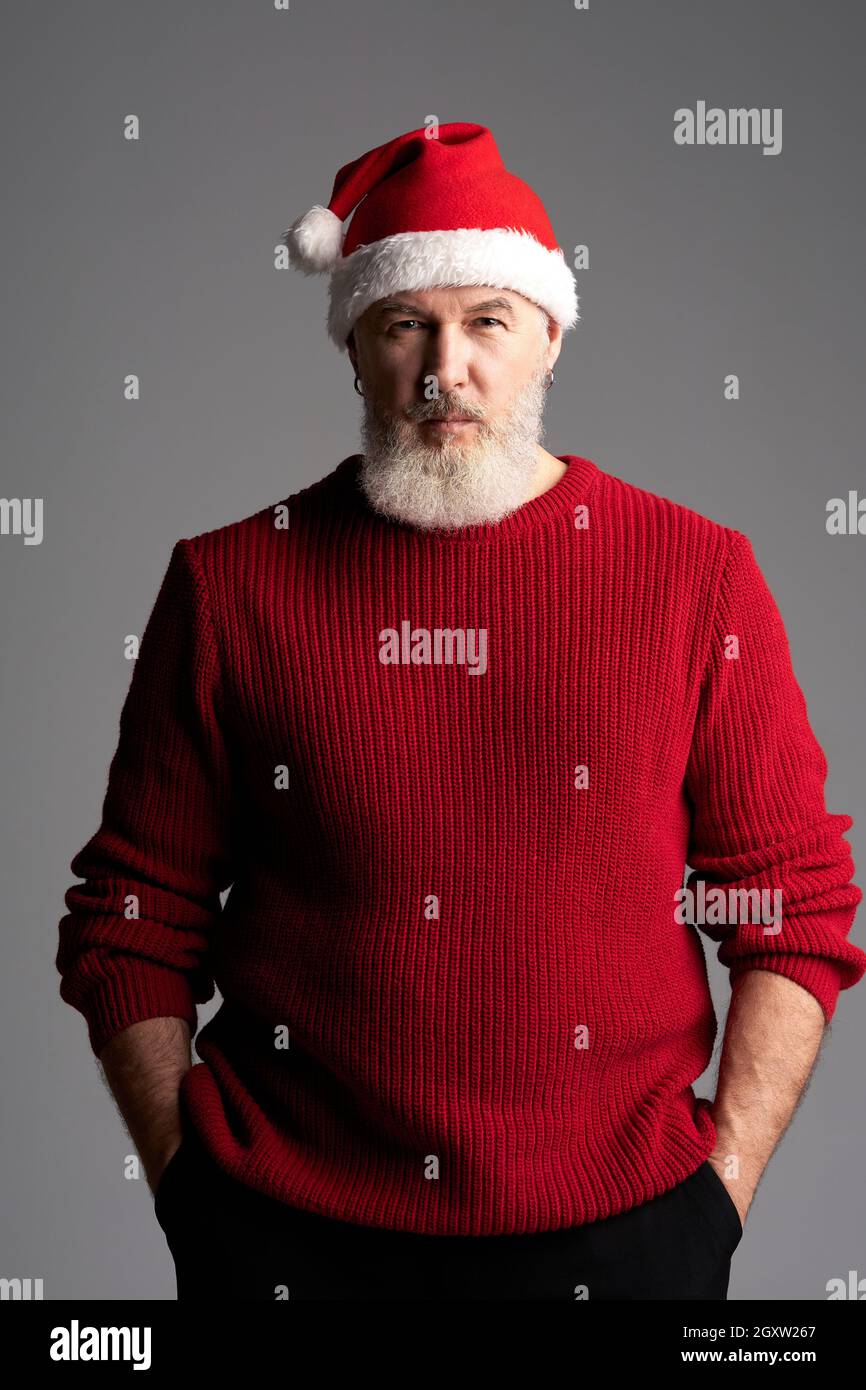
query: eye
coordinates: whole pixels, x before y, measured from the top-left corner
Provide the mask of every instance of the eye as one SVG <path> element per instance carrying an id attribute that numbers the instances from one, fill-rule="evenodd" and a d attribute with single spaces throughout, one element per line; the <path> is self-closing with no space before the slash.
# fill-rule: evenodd
<path id="1" fill-rule="evenodd" d="M 421 321 L 413 319 L 392 322 L 389 326 L 389 331 L 396 329 L 401 330 L 411 325 L 418 325 Z M 493 325 L 504 327 L 504 322 L 491 316 L 480 316 L 474 321 L 477 323 Z"/>

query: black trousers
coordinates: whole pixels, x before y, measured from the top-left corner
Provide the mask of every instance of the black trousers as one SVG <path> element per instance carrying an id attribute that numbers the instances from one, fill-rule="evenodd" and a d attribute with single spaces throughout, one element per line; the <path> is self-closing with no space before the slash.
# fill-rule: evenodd
<path id="1" fill-rule="evenodd" d="M 178 1300 L 246 1300 L 315 1299 L 428 1301 L 493 1299 L 540 1300 L 726 1300 L 731 1258 L 742 1236 L 741 1220 L 724 1184 L 708 1161 L 674 1189 L 629 1211 L 584 1226 L 540 1233 L 476 1237 L 436 1236 L 379 1230 L 332 1219 L 278 1202 L 225 1175 L 211 1159 L 191 1127 L 158 1182 L 154 1208 L 175 1263 Z"/>

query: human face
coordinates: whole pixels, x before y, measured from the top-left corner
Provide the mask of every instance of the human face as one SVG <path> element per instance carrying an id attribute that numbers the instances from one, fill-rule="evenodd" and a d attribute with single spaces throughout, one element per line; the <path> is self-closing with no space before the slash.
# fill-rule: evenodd
<path id="1" fill-rule="evenodd" d="M 561 329 L 554 322 L 549 325 L 537 305 L 510 291 L 474 286 L 406 292 L 376 303 L 358 320 L 348 346 L 352 363 L 363 385 L 365 461 L 360 480 L 372 505 L 381 511 L 421 527 L 465 525 L 484 520 L 498 520 L 524 501 L 538 466 L 545 377 L 560 353 Z"/>

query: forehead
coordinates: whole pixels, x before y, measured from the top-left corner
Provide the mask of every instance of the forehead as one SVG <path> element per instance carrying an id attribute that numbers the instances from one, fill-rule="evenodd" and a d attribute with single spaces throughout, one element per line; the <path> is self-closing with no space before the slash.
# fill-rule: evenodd
<path id="1" fill-rule="evenodd" d="M 496 287 L 478 285 L 474 286 L 449 286 L 420 290 L 397 291 L 375 302 L 368 311 L 370 316 L 413 309 L 445 318 L 462 315 L 470 311 L 490 313 L 495 311 L 510 312 L 515 318 L 525 313 L 532 307 L 526 299 L 518 293 Z"/>

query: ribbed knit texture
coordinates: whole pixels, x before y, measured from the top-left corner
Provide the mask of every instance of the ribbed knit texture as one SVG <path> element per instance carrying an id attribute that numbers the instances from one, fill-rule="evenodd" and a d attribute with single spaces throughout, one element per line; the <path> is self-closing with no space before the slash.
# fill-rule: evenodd
<path id="1" fill-rule="evenodd" d="M 121 721 L 99 830 L 74 858 L 57 956 L 62 998 L 85 1014 L 94 1053 L 133 1022 L 165 1014 L 190 1021 L 217 984 L 225 1002 L 196 1038 L 200 1059 L 182 1079 L 182 1099 L 207 1148 L 224 1171 L 272 1197 L 339 1219 L 398 1230 L 455 1235 L 535 1232 L 594 1221 L 653 1198 L 692 1174 L 715 1145 L 713 1118 L 691 1087 L 710 1062 L 717 1030 L 699 929 L 674 919 L 686 863 L 709 883 L 783 890 L 783 930 L 768 936 L 759 923 L 705 929 L 733 978 L 757 966 L 799 982 L 832 1018 L 839 992 L 863 976 L 866 954 L 847 939 L 861 894 L 845 833 L 854 821 L 825 809 L 826 760 L 810 726 L 778 610 L 745 536 L 568 455 L 563 479 L 500 522 L 431 534 L 376 516 L 357 487 L 357 454 L 330 474 L 277 507 L 176 544 L 143 637 Z M 380 632 L 410 628 L 487 631 L 486 671 L 474 675 L 468 661 L 382 664 Z M 739 639 L 739 659 L 726 657 L 731 634 Z"/>

